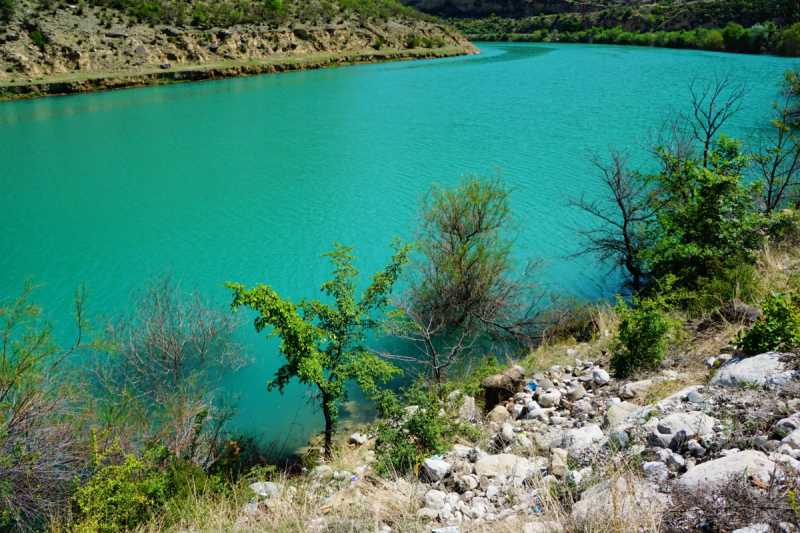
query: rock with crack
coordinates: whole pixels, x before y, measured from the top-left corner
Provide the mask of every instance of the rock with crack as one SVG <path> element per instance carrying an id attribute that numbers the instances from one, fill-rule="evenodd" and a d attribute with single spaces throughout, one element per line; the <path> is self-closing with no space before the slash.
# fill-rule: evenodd
<path id="1" fill-rule="evenodd" d="M 624 399 L 630 399 L 645 392 L 652 387 L 654 381 L 648 380 L 642 380 L 640 381 L 634 382 L 623 385 L 619 390 L 620 397 Z"/>
<path id="2" fill-rule="evenodd" d="M 700 412 L 691 412 L 689 413 L 676 413 L 668 416 L 660 420 L 655 428 L 651 429 L 647 437 L 648 442 L 652 445 L 675 450 L 680 446 L 695 436 L 713 433 L 713 427 L 716 422 L 714 419 Z"/>
<path id="3" fill-rule="evenodd" d="M 604 425 L 608 428 L 615 428 L 634 412 L 641 408 L 639 405 L 626 401 L 613 404 L 609 406 L 604 416 Z"/>
<path id="4" fill-rule="evenodd" d="M 253 491 L 259 496 L 263 498 L 273 498 L 278 496 L 280 492 L 278 485 L 272 482 L 257 482 L 248 486 Z"/>
<path id="5" fill-rule="evenodd" d="M 757 384 L 771 388 L 784 386 L 796 375 L 796 371 L 787 369 L 781 358 L 783 354 L 775 352 L 770 352 L 750 357 L 739 357 L 731 359 L 718 368 L 710 383 L 714 385 L 720 385 L 730 387 L 737 387 L 741 384 Z"/>
<path id="6" fill-rule="evenodd" d="M 643 481 L 632 477 L 619 477 L 591 487 L 582 493 L 580 500 L 573 505 L 571 517 L 576 521 L 587 523 L 601 518 L 605 521 L 610 520 L 622 522 L 629 522 L 645 520 L 651 523 L 658 523 L 668 504 L 668 498 Z"/>
<path id="7" fill-rule="evenodd" d="M 726 484 L 740 477 L 745 473 L 765 483 L 769 483 L 777 465 L 763 453 L 755 450 L 746 450 L 703 463 L 689 470 L 677 480 L 676 485 L 681 490 L 710 490 L 723 488 Z"/>

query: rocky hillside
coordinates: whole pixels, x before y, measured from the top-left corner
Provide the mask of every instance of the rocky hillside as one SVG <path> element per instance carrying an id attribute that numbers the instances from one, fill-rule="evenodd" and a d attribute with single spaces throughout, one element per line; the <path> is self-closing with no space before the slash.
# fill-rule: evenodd
<path id="1" fill-rule="evenodd" d="M 399 15 L 382 19 L 366 19 L 356 11 L 339 9 L 326 21 L 301 13 L 261 22 L 230 24 L 223 27 L 209 27 L 201 25 L 140 23 L 123 12 L 107 8 L 59 4 L 50 9 L 42 9 L 39 4 L 22 2 L 9 22 L 0 25 L 0 84 L 27 83 L 70 75 L 84 77 L 134 75 L 154 70 L 170 71 L 279 61 L 288 62 L 311 57 L 320 60 L 368 51 L 372 53 L 415 52 L 423 56 L 428 52 L 446 50 L 451 53 L 477 53 L 477 49 L 466 41 L 458 31 L 420 17 Z"/>
<path id="2" fill-rule="evenodd" d="M 285 524 L 291 511 L 298 516 L 287 530 L 324 531 L 432 531 L 439 533 L 498 531 L 537 533 L 572 531 L 681 531 L 796 532 L 800 515 L 791 495 L 797 492 L 800 473 L 800 385 L 796 355 L 772 353 L 742 358 L 730 344 L 736 331 L 754 321 L 760 312 L 733 301 L 702 323 L 686 323 L 694 338 L 685 352 L 668 361 L 658 373 L 624 381 L 615 380 L 604 368 L 608 355 L 603 341 L 551 348 L 546 355 L 571 361 L 531 372 L 531 359 L 482 380 L 482 395 L 477 398 L 453 391 L 438 416 L 459 418 L 483 430 L 484 439 L 473 442 L 457 439 L 447 455 L 424 458 L 418 471 L 386 478 L 376 474 L 372 435 L 358 433 L 350 436 L 350 447 L 296 479 L 251 484 L 251 500 L 237 510 L 239 527 L 255 530 Z"/>
<path id="3" fill-rule="evenodd" d="M 611 28 L 621 25 L 624 31 L 669 31 L 690 30 L 698 28 L 722 28 L 732 21 L 746 27 L 771 21 L 778 26 L 792 24 L 795 20 L 778 8 L 777 3 L 771 0 L 762 0 L 746 3 L 723 0 L 678 2 L 642 2 L 627 0 L 581 2 L 576 0 L 403 0 L 404 4 L 425 12 L 458 19 L 466 19 L 464 25 L 458 25 L 467 31 L 475 29 L 468 24 L 468 19 L 487 19 L 484 24 L 490 22 L 499 23 L 501 18 L 522 19 L 555 15 L 564 24 L 557 24 L 559 31 L 573 31 L 594 27 Z M 505 28 L 507 32 L 525 33 L 525 21 L 518 21 L 513 28 Z M 504 30 L 501 24 L 491 30 L 495 32 Z"/>

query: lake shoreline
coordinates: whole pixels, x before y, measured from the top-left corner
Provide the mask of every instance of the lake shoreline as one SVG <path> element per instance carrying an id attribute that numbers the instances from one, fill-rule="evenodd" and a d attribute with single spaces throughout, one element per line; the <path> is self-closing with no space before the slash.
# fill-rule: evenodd
<path id="1" fill-rule="evenodd" d="M 55 76 L 47 79 L 0 86 L 0 101 L 5 101 L 77 94 L 201 81 L 206 81 L 269 74 L 357 65 L 374 63 L 455 57 L 480 53 L 480 50 L 457 47 L 432 50 L 397 50 L 381 52 L 365 51 L 347 54 L 339 53 L 301 57 L 294 59 L 250 61 L 230 61 L 179 68 L 165 69 L 153 69 L 139 73 L 120 73 L 112 75 L 100 73 L 82 78 L 72 76 Z"/>

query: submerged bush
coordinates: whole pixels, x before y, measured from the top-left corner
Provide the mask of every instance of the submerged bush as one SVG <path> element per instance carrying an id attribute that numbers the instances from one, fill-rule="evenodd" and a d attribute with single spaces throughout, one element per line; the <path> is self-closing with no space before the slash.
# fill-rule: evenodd
<path id="1" fill-rule="evenodd" d="M 800 347 L 800 297 L 793 293 L 786 295 L 773 294 L 768 296 L 763 304 L 762 315 L 752 328 L 737 337 L 736 345 L 741 349 L 745 355 L 755 355 L 771 351 L 786 351 Z"/>

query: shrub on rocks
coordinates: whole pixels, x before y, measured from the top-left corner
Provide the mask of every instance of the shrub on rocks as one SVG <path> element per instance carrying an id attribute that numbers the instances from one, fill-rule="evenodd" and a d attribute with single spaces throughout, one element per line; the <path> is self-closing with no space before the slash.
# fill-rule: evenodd
<path id="1" fill-rule="evenodd" d="M 618 331 L 616 335 L 617 345 L 610 362 L 611 368 L 617 378 L 629 376 L 638 371 L 655 369 L 664 361 L 667 334 L 676 329 L 677 323 L 669 318 L 664 311 L 667 306 L 666 297 L 660 296 L 650 299 L 641 299 L 634 296 L 631 302 L 633 307 L 630 307 L 620 298 L 615 310 L 619 318 Z"/>
<path id="2" fill-rule="evenodd" d="M 737 337 L 737 345 L 745 355 L 755 355 L 773 351 L 789 351 L 800 346 L 800 297 L 793 294 L 787 295 L 769 295 L 763 305 L 763 314 L 755 322 L 752 328 Z"/>

